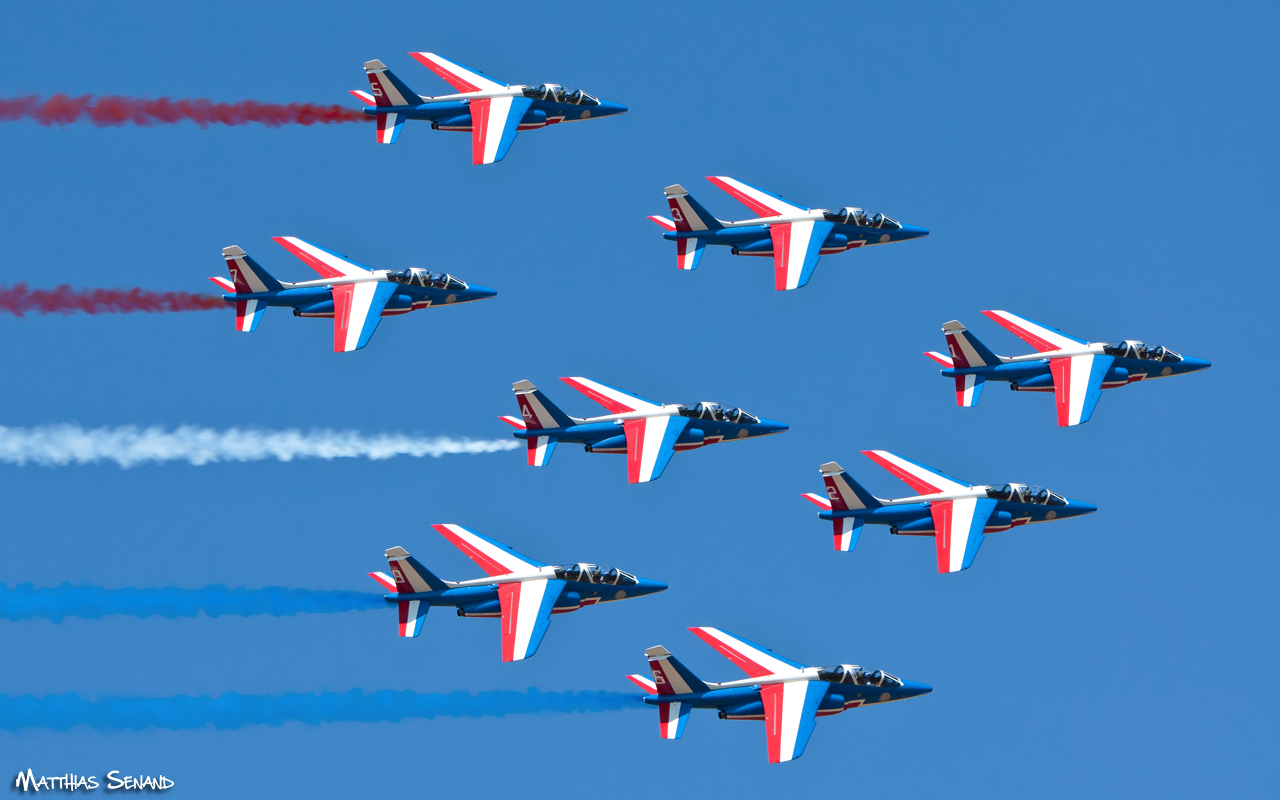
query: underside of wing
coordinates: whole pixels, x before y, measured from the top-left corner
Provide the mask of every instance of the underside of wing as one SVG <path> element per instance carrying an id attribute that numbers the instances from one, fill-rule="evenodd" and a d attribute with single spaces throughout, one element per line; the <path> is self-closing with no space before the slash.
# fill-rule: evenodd
<path id="1" fill-rule="evenodd" d="M 350 352 L 364 347 L 370 340 L 380 321 L 382 313 L 387 303 L 395 293 L 398 284 L 380 281 L 370 281 L 358 283 L 337 285 L 331 288 L 334 306 L 334 352 Z"/>
<path id="2" fill-rule="evenodd" d="M 1029 344 L 1038 352 L 1048 352 L 1087 344 L 1086 341 L 1070 336 L 1055 328 L 1019 316 L 1006 311 L 996 310 L 983 310 L 983 314 Z"/>
<path id="3" fill-rule="evenodd" d="M 618 414 L 661 409 L 661 404 L 650 401 L 628 392 L 582 377 L 561 377 L 562 381 L 602 405 L 612 413 Z"/>
<path id="4" fill-rule="evenodd" d="M 834 227 L 832 222 L 806 220 L 797 222 L 774 224 L 769 226 L 773 249 L 775 272 L 775 288 L 779 291 L 797 289 L 806 285 L 819 259 L 821 246 Z"/>
<path id="5" fill-rule="evenodd" d="M 515 138 L 520 122 L 532 104 L 532 100 L 524 97 L 498 97 L 473 100 L 469 103 L 472 123 L 473 164 L 490 164 L 502 160 Z"/>
<path id="6" fill-rule="evenodd" d="M 306 263 L 324 278 L 360 277 L 369 275 L 371 271 L 367 268 L 342 255 L 294 237 L 272 237 L 275 241 L 294 255 Z"/>
<path id="7" fill-rule="evenodd" d="M 456 524 L 437 524 L 432 527 L 447 539 L 485 571 L 487 575 L 494 577 L 516 573 L 532 572 L 545 564 L 522 555 L 503 544 Z"/>
<path id="8" fill-rule="evenodd" d="M 768 649 L 724 631 L 709 627 L 695 627 L 688 629 L 752 677 L 799 674 L 806 666 L 782 657 Z"/>
<path id="9" fill-rule="evenodd" d="M 886 451 L 880 450 L 861 451 L 866 456 L 909 485 L 921 495 L 948 492 L 960 491 L 970 488 L 969 484 L 957 480 L 934 469 Z"/>
<path id="10" fill-rule="evenodd" d="M 626 421 L 624 427 L 627 445 L 628 479 L 630 483 L 647 482 L 659 478 L 673 455 L 675 443 L 690 421 L 686 416 L 658 416 Z"/>
<path id="11" fill-rule="evenodd" d="M 564 580 L 538 579 L 506 584 L 498 586 L 502 621 L 502 653 L 504 662 L 523 660 L 535 654 L 546 632 L 554 605 L 567 584 Z"/>
<path id="12" fill-rule="evenodd" d="M 1053 379 L 1058 425 L 1064 427 L 1079 425 L 1088 421 L 1101 395 L 1103 381 L 1115 360 L 1111 355 L 1082 355 L 1067 358 L 1049 359 L 1050 369 Z"/>
<path id="13" fill-rule="evenodd" d="M 930 502 L 930 509 L 935 529 L 935 540 L 939 573 L 957 572 L 970 567 L 983 540 L 983 531 L 997 504 L 996 500 L 988 498 L 962 498 L 954 500 Z"/>
<path id="14" fill-rule="evenodd" d="M 766 217 L 806 213 L 808 209 L 795 205 L 770 192 L 749 185 L 728 176 L 707 176 L 709 181 L 748 207 L 760 217 Z"/>
<path id="15" fill-rule="evenodd" d="M 814 728 L 818 708 L 826 693 L 827 686 L 824 682 L 803 680 L 762 686 L 760 690 L 764 707 L 769 763 L 779 763 L 792 760 L 802 755 Z"/>
<path id="16" fill-rule="evenodd" d="M 492 91 L 505 88 L 509 85 L 495 80 L 480 72 L 430 52 L 412 52 L 411 56 L 447 82 L 458 92 Z"/>

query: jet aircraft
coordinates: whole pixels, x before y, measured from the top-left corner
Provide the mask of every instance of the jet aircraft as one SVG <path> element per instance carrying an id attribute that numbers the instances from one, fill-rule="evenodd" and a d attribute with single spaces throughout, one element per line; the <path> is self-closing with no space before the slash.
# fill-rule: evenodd
<path id="1" fill-rule="evenodd" d="M 398 606 L 400 637 L 418 637 L 427 611 L 432 606 L 456 607 L 458 616 L 502 618 L 502 659 L 505 663 L 533 657 L 548 628 L 551 615 L 576 611 L 586 606 L 654 594 L 669 588 L 664 583 L 637 577 L 617 569 L 586 563 L 551 566 L 524 556 L 501 543 L 454 524 L 437 524 L 432 527 L 483 569 L 489 577 L 455 582 L 441 580 L 398 545 L 385 551 L 391 574 L 376 572 L 368 574 L 391 593 L 384 598 Z"/>
<path id="2" fill-rule="evenodd" d="M 364 66 L 370 85 L 370 92 L 358 91 L 349 92 L 366 103 L 365 114 L 377 117 L 377 142 L 388 144 L 396 142 L 405 119 L 429 120 L 433 130 L 471 131 L 473 164 L 489 164 L 502 160 L 518 132 L 560 123 L 598 118 L 626 113 L 626 106 L 601 100 L 579 90 L 555 84 L 533 86 L 500 83 L 479 72 L 430 52 L 415 52 L 410 55 L 450 84 L 457 93 L 437 96 L 419 96 L 407 87 L 379 60 L 367 61 Z"/>
<path id="3" fill-rule="evenodd" d="M 939 573 L 957 572 L 971 566 L 986 533 L 1002 531 L 1018 526 L 1089 514 L 1098 509 L 1092 504 L 1068 499 L 1037 486 L 1013 483 L 998 486 L 970 485 L 921 464 L 883 450 L 861 452 L 913 488 L 919 496 L 891 499 L 875 498 L 833 461 L 820 466 L 827 494 L 806 493 L 802 496 L 822 508 L 818 518 L 833 521 L 834 544 L 836 551 L 853 551 L 865 523 L 889 525 L 891 534 L 934 536 Z"/>
<path id="4" fill-rule="evenodd" d="M 269 274 L 239 246 L 225 247 L 223 253 L 231 278 L 210 277 L 211 281 L 228 292 L 222 298 L 236 307 L 236 331 L 255 331 L 263 313 L 268 306 L 291 307 L 296 317 L 334 318 L 334 352 L 348 352 L 362 348 L 368 343 L 382 317 L 400 315 L 419 309 L 486 299 L 495 296 L 496 292 L 483 286 L 469 285 L 448 274 L 413 268 L 396 271 L 369 269 L 337 253 L 293 237 L 273 237 L 275 241 L 321 274 L 322 279 L 292 283 L 279 281 Z"/>
<path id="5" fill-rule="evenodd" d="M 1199 371 L 1212 366 L 1208 361 L 1182 356 L 1164 347 L 1131 340 L 1106 343 L 1090 342 L 1067 335 L 1059 330 L 1005 311 L 987 310 L 982 313 L 1035 348 L 1038 353 L 1011 357 L 995 355 L 954 319 L 942 325 L 951 356 L 931 351 L 924 354 L 944 367 L 939 374 L 955 379 L 957 405 L 964 407 L 976 406 L 985 380 L 1007 381 L 1013 391 L 1054 392 L 1059 427 L 1075 426 L 1089 421 L 1103 389 L 1117 388 L 1135 382 Z"/>
<path id="6" fill-rule="evenodd" d="M 626 453 L 628 461 L 628 479 L 631 484 L 659 479 L 674 452 L 690 450 L 726 441 L 736 441 L 788 431 L 786 424 L 757 417 L 739 409 L 708 402 L 686 405 L 656 403 L 627 392 L 581 377 L 564 377 L 562 381 L 604 406 L 612 414 L 587 418 L 572 417 L 564 413 L 527 380 L 515 382 L 513 387 L 522 417 L 504 416 L 499 418 L 518 429 L 514 436 L 527 441 L 529 466 L 546 466 L 558 442 L 582 444 L 587 453 Z"/>
<path id="7" fill-rule="evenodd" d="M 635 675 L 626 676 L 648 693 L 643 702 L 658 706 L 661 739 L 678 739 L 683 734 L 690 708 L 717 709 L 721 720 L 763 720 L 766 724 L 768 759 L 773 764 L 801 757 L 819 716 L 830 716 L 848 709 L 907 699 L 932 692 L 931 686 L 901 679 L 879 670 L 868 671 L 859 666 L 846 664 L 815 668 L 781 657 L 772 651 L 724 631 L 709 626 L 688 629 L 748 674 L 750 678 L 706 684 L 660 645 L 645 650 L 653 678 Z"/>
<path id="8" fill-rule="evenodd" d="M 852 207 L 837 209 L 811 209 L 793 204 L 775 195 L 726 176 L 708 176 L 708 180 L 750 208 L 759 217 L 740 221 L 722 221 L 710 214 L 679 184 L 664 189 L 673 218 L 654 216 L 648 217 L 667 231 L 663 237 L 677 243 L 677 267 L 683 270 L 696 270 L 706 244 L 730 246 L 733 255 L 774 257 L 776 291 L 796 289 L 806 285 L 821 255 L 836 253 L 859 247 L 907 240 L 929 235 L 927 229 L 900 223 L 882 214 Z"/>

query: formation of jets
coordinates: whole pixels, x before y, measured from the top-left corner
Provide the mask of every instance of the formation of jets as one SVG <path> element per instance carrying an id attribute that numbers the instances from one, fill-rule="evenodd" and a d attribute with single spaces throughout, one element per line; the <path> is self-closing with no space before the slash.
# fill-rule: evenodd
<path id="1" fill-rule="evenodd" d="M 866 523 L 888 525 L 892 534 L 934 537 L 939 573 L 957 572 L 971 566 L 986 533 L 1008 530 L 1013 527 L 1083 515 L 1098 510 L 1093 504 L 1071 500 L 1040 487 L 1026 484 L 970 485 L 931 468 L 880 449 L 862 453 L 909 485 L 918 495 L 894 499 L 876 498 L 832 461 L 819 467 L 826 487 L 825 496 L 807 492 L 803 496 L 823 509 L 819 518 L 832 521 L 835 550 L 847 552 L 855 548 L 862 528 Z"/>
<path id="2" fill-rule="evenodd" d="M 927 694 L 932 687 L 850 664 L 812 668 L 716 628 L 702 627 L 689 630 L 741 668 L 749 677 L 718 683 L 703 682 L 661 645 L 646 649 L 652 677 L 628 675 L 658 710 L 661 738 L 680 739 L 691 708 L 715 709 L 721 719 L 764 721 L 770 763 L 789 761 L 802 755 L 818 717 Z M 667 584 L 589 563 L 547 565 L 457 524 L 433 527 L 485 571 L 486 578 L 443 581 L 398 545 L 385 551 L 389 572 L 370 572 L 397 610 L 399 636 L 418 637 L 431 606 L 454 608 L 459 616 L 500 618 L 502 661 L 521 661 L 535 655 L 554 614 L 665 591 Z M 893 534 L 934 537 L 939 573 L 953 573 L 970 568 L 986 534 L 1093 513 L 1097 507 L 1029 484 L 972 485 L 885 450 L 862 453 L 913 488 L 914 496 L 886 499 L 873 496 L 834 461 L 820 465 L 826 494 L 804 493 L 831 525 L 835 551 L 851 552 L 866 524 L 887 525 Z M 629 484 L 659 479 L 675 453 L 785 432 L 789 426 L 719 403 L 672 404 L 656 402 L 581 376 L 560 379 L 605 408 L 608 413 L 578 418 L 565 413 L 526 379 L 513 384 L 520 415 L 501 417 L 526 444 L 528 465 L 546 466 L 559 443 L 580 444 L 587 453 L 626 454 Z M 974 406 L 987 380 L 1006 381 L 1014 391 L 1054 392 L 1059 427 L 1088 422 L 1103 389 L 1206 369 L 1210 363 L 1139 341 L 1089 342 L 1006 311 L 983 311 L 986 316 L 1027 342 L 1037 352 L 1011 357 L 994 355 L 956 320 L 942 325 L 950 353 L 926 352 L 955 383 L 957 405 Z M 491 298 L 497 292 L 427 269 L 375 270 L 294 236 L 274 239 L 321 275 L 317 280 L 288 283 L 274 278 L 236 245 L 222 250 L 231 278 L 212 278 L 236 310 L 236 330 L 253 331 L 268 306 L 291 307 L 295 316 L 334 318 L 334 351 L 354 351 L 367 345 L 382 316 Z M 708 244 L 729 247 L 733 255 L 772 257 L 776 291 L 804 288 L 823 254 L 926 237 L 929 231 L 862 208 L 810 209 L 728 176 L 707 179 L 749 208 L 756 216 L 732 222 L 715 218 L 679 184 L 664 189 L 671 217 L 651 216 L 675 245 L 679 270 L 695 270 Z M 628 108 L 558 84 L 505 84 L 432 52 L 409 54 L 451 86 L 454 93 L 420 97 L 377 59 L 364 63 L 370 91 L 353 91 L 377 123 L 377 143 L 396 143 L 405 119 L 425 120 L 436 130 L 471 132 L 473 164 L 502 161 L 519 131 L 622 114 Z"/>
<path id="3" fill-rule="evenodd" d="M 957 404 L 966 408 L 977 404 L 985 380 L 1007 381 L 1013 391 L 1054 392 L 1059 427 L 1079 425 L 1089 421 L 1103 389 L 1116 388 L 1131 383 L 1199 371 L 1212 366 L 1208 361 L 1183 356 L 1164 347 L 1131 340 L 1112 342 L 1090 342 L 1070 336 L 1057 329 L 1005 311 L 987 310 L 983 314 L 1032 346 L 1037 353 L 1010 357 L 995 355 L 955 319 L 943 325 L 950 356 L 933 351 L 924 354 L 944 367 L 940 374 L 955 379 Z"/>

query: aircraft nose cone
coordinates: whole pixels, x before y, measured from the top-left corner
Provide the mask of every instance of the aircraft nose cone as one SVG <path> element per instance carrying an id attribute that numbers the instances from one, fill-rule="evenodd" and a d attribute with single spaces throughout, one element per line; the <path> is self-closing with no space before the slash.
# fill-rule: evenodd
<path id="1" fill-rule="evenodd" d="M 927 684 L 911 681 L 904 681 L 903 689 L 905 697 L 912 697 L 924 695 L 932 692 L 933 688 Z"/>
<path id="2" fill-rule="evenodd" d="M 760 426 L 765 434 L 774 434 L 789 431 L 789 425 L 771 420 L 761 419 Z"/>
<path id="3" fill-rule="evenodd" d="M 592 116 L 604 116 L 621 114 L 626 113 L 629 109 L 624 105 L 605 101 L 601 101 L 598 111 L 594 112 Z"/>
<path id="4" fill-rule="evenodd" d="M 902 227 L 903 239 L 910 239 L 928 236 L 929 232 L 928 230 L 917 226 L 904 224 Z"/>
<path id="5" fill-rule="evenodd" d="M 497 296 L 496 290 L 477 285 L 471 285 L 468 289 L 468 293 L 469 299 L 476 300 L 488 299 Z"/>
<path id="6" fill-rule="evenodd" d="M 638 588 L 641 590 L 639 594 L 648 594 L 661 592 L 666 590 L 670 587 L 664 582 L 640 578 L 638 581 Z"/>
<path id="7" fill-rule="evenodd" d="M 1202 359 L 1185 357 L 1182 362 L 1186 367 L 1185 372 L 1192 372 L 1210 368 L 1211 362 Z"/>
<path id="8" fill-rule="evenodd" d="M 1085 501 L 1069 501 L 1069 506 L 1073 511 L 1073 515 L 1083 515 L 1093 513 L 1098 510 L 1096 505 L 1086 502 Z"/>

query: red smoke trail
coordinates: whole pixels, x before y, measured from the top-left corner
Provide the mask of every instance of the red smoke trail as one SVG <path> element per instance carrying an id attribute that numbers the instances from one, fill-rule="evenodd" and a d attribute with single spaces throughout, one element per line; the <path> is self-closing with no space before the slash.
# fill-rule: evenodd
<path id="1" fill-rule="evenodd" d="M 131 290 L 97 289 L 76 290 L 67 285 L 62 285 L 50 290 L 39 289 L 31 290 L 23 283 L 8 287 L 0 286 L 0 311 L 22 316 L 27 312 L 72 314 L 78 312 L 91 314 L 147 312 L 151 313 L 205 310 L 229 307 L 219 296 L 179 292 L 154 292 L 136 288 Z"/>
<path id="2" fill-rule="evenodd" d="M 255 122 L 274 128 L 288 124 L 312 125 L 368 121 L 373 119 L 360 111 L 337 105 L 321 105 L 310 103 L 275 104 L 246 100 L 235 103 L 216 103 L 207 99 L 161 99 L 151 100 L 112 95 L 71 97 L 58 93 L 44 101 L 35 95 L 0 100 L 0 122 L 31 119 L 45 126 L 70 124 L 85 119 L 100 127 L 107 126 L 169 124 L 190 120 L 204 128 L 214 123 L 232 126 Z"/>

